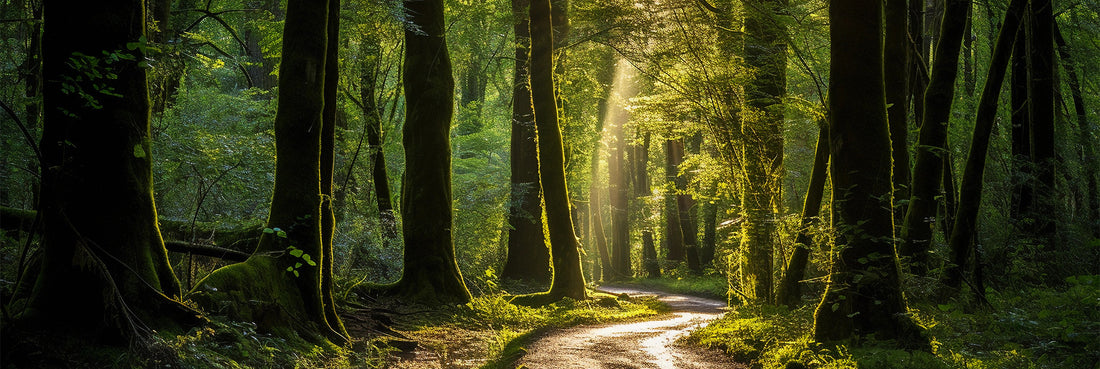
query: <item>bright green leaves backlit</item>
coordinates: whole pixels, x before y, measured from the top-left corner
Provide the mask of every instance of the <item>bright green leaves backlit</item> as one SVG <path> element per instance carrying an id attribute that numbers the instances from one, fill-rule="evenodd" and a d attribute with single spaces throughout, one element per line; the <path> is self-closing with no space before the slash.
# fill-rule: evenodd
<path id="1" fill-rule="evenodd" d="M 288 266 L 285 270 L 289 273 L 292 273 L 295 277 L 299 277 L 300 275 L 299 269 L 306 265 L 313 267 L 317 267 L 317 263 L 312 259 L 311 255 L 300 249 L 292 245 L 286 247 L 285 253 L 297 259 L 292 266 Z M 283 239 L 287 239 L 287 233 L 276 226 L 275 228 L 264 228 L 262 233 L 271 234 Z"/>

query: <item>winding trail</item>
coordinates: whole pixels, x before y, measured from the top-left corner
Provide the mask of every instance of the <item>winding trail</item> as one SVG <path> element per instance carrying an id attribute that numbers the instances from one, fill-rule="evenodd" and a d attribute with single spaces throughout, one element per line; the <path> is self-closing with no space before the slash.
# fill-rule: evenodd
<path id="1" fill-rule="evenodd" d="M 615 323 L 577 327 L 553 331 L 531 343 L 527 347 L 527 353 L 518 363 L 530 368 L 578 369 L 596 368 L 619 369 L 636 368 L 675 369 L 746 368 L 743 364 L 737 363 L 721 353 L 694 347 L 676 345 L 675 340 L 723 315 L 724 302 L 704 298 L 664 293 L 632 287 L 620 286 L 601 286 L 599 290 L 613 294 L 654 295 L 671 307 L 672 311 L 665 319 L 628 323 Z"/>

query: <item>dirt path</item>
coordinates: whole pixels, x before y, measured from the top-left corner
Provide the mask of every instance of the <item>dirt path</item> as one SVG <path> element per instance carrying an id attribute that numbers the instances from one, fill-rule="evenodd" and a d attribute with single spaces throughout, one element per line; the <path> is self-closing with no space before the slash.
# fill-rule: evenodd
<path id="1" fill-rule="evenodd" d="M 676 339 L 723 315 L 724 302 L 709 299 L 664 293 L 623 286 L 602 286 L 600 290 L 614 294 L 655 295 L 672 308 L 672 313 L 663 319 L 631 323 L 615 323 L 602 325 L 584 326 L 554 331 L 527 345 L 527 353 L 519 362 L 531 369 L 542 368 L 566 369 L 573 368 L 605 368 L 624 369 L 628 368 L 687 369 L 722 368 L 743 368 L 744 366 L 717 352 L 674 344 Z"/>

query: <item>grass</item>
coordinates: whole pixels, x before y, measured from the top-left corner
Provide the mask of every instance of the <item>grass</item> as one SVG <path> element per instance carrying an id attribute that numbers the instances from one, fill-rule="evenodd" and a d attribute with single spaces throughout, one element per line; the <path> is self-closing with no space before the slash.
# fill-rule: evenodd
<path id="1" fill-rule="evenodd" d="M 889 342 L 871 342 L 855 347 L 844 345 L 828 346 L 811 341 L 813 305 L 792 310 L 769 306 L 742 306 L 718 321 L 692 333 L 687 339 L 694 344 L 720 349 L 755 368 L 797 368 L 797 363 L 808 368 L 958 368 L 979 369 L 1100 368 L 1100 276 L 1079 276 L 1067 278 L 1064 288 L 1031 288 L 1016 292 L 987 292 L 992 307 L 974 306 L 962 303 L 912 305 L 910 313 L 933 342 L 933 353 L 909 352 L 893 349 Z"/>
<path id="2" fill-rule="evenodd" d="M 658 290 L 668 292 L 715 299 L 721 301 L 727 301 L 727 295 L 729 288 L 727 280 L 724 276 L 718 275 L 685 275 L 683 276 L 674 276 L 658 278 L 640 278 L 622 282 L 622 284 L 647 287 Z"/>

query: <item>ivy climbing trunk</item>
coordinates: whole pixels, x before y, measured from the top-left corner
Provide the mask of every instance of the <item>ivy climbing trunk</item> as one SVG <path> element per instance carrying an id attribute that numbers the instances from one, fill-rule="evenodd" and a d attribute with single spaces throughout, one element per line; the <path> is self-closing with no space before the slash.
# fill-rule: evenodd
<path id="1" fill-rule="evenodd" d="M 115 0 L 103 2 L 45 3 L 42 54 L 44 131 L 41 140 L 42 166 L 39 210 L 42 216 L 41 263 L 37 274 L 21 280 L 33 288 L 28 296 L 16 296 L 17 301 L 26 298 L 26 304 L 17 324 L 35 330 L 73 334 L 94 340 L 119 342 L 126 338 L 145 338 L 150 329 L 170 329 L 199 322 L 191 310 L 173 300 L 181 296 L 180 285 L 170 266 L 158 226 L 153 194 L 150 139 L 150 104 L 144 64 L 145 46 L 140 40 L 146 36 L 144 0 Z M 116 78 L 102 78 L 107 73 L 115 74 Z"/>
<path id="2" fill-rule="evenodd" d="M 444 4 L 442 0 L 407 0 L 404 4 L 411 23 L 404 28 L 406 51 L 403 81 L 406 99 L 406 122 L 403 128 L 403 142 L 406 160 L 406 171 L 402 186 L 401 207 L 405 248 L 403 277 L 394 288 L 396 293 L 414 300 L 466 303 L 471 297 L 457 266 L 452 232 L 453 224 L 451 181 L 450 129 L 453 113 L 454 82 L 445 36 Z"/>
<path id="3" fill-rule="evenodd" d="M 508 255 L 501 277 L 526 281 L 547 287 L 551 283 L 550 250 L 544 235 L 542 193 L 542 185 L 539 177 L 538 144 L 532 104 L 529 77 L 530 32 L 529 27 L 529 0 L 512 0 L 515 38 L 515 62 L 514 67 L 511 134 L 511 200 L 509 204 L 509 220 Z"/>
<path id="4" fill-rule="evenodd" d="M 829 136 L 831 163 L 833 228 L 836 235 L 832 266 L 824 295 L 815 313 L 814 340 L 821 342 L 832 342 L 874 334 L 877 339 L 892 340 L 901 347 L 928 349 L 930 343 L 921 336 L 920 328 L 909 318 L 900 283 L 893 242 L 891 159 L 883 76 L 882 29 L 882 6 L 880 2 L 834 0 L 829 3 L 831 51 L 829 98 L 830 116 Z"/>

